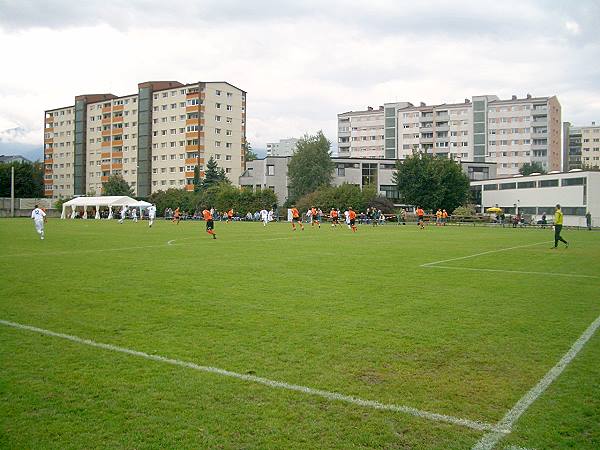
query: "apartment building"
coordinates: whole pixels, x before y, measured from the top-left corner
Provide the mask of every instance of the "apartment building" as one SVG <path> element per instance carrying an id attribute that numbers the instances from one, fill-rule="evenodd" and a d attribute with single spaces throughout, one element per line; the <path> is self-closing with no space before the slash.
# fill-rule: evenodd
<path id="1" fill-rule="evenodd" d="M 384 157 L 390 159 L 403 159 L 417 151 L 425 152 L 455 159 L 462 159 L 479 162 L 496 162 L 499 175 L 510 175 L 518 173 L 520 167 L 526 163 L 538 162 L 547 170 L 559 170 L 561 163 L 561 107 L 556 97 L 533 97 L 529 95 L 520 99 L 515 96 L 508 100 L 503 100 L 494 95 L 473 96 L 461 103 L 430 105 L 423 103 L 417 106 L 407 102 L 386 103 L 376 111 L 349 112 L 338 115 L 338 143 L 340 156 Z M 376 140 L 371 136 L 365 138 L 358 134 L 383 125 L 385 133 Z M 370 127 L 359 127 L 359 119 L 365 120 L 365 113 L 370 113 Z M 377 146 L 360 148 L 360 144 L 371 139 L 377 142 Z"/>
<path id="2" fill-rule="evenodd" d="M 593 121 L 590 126 L 574 126 L 568 122 L 563 123 L 563 170 L 582 169 L 596 169 L 600 168 L 600 125 L 596 125 Z"/>
<path id="3" fill-rule="evenodd" d="M 75 105 L 46 111 L 44 151 L 46 196 L 56 198 L 92 193 L 101 194 L 103 184 L 111 175 L 120 174 L 132 187 L 136 196 L 145 197 L 156 191 L 171 188 L 193 189 L 194 168 L 198 167 L 202 176 L 206 162 L 212 156 L 225 171 L 228 178 L 236 183 L 245 166 L 244 151 L 246 132 L 246 92 L 227 82 L 201 82 L 185 84 L 175 81 L 152 81 L 138 84 L 138 93 L 119 97 L 112 94 L 79 95 L 75 97 Z"/>
<path id="4" fill-rule="evenodd" d="M 384 116 L 383 105 L 376 109 L 370 107 L 362 111 L 351 111 L 338 114 L 338 156 L 343 157 L 382 158 L 384 150 Z"/>
<path id="5" fill-rule="evenodd" d="M 280 139 L 279 142 L 269 143 L 266 144 L 266 156 L 292 156 L 296 150 L 299 139 L 296 138 Z"/>

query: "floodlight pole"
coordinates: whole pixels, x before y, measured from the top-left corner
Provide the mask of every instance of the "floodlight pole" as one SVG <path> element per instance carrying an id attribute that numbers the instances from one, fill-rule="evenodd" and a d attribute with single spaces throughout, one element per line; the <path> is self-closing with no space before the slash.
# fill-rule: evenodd
<path id="1" fill-rule="evenodd" d="M 15 165 L 11 166 L 11 201 L 10 205 L 11 211 L 11 217 L 14 217 L 14 166 Z"/>

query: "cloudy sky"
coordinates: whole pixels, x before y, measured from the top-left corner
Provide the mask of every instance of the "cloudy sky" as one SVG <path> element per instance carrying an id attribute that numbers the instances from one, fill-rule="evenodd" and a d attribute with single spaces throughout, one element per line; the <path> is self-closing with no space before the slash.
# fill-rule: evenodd
<path id="1" fill-rule="evenodd" d="M 600 4 L 599 0 L 553 1 L 418 0 L 271 1 L 263 0 L 127 0 L 0 0 L 0 43 L 2 66 L 0 73 L 0 153 L 32 152 L 42 147 L 43 110 L 72 104 L 76 94 L 107 92 L 122 96 L 136 91 L 138 82 L 164 79 L 185 82 L 226 80 L 248 92 L 248 139 L 256 149 L 264 148 L 266 142 L 322 130 L 336 144 L 337 113 L 395 101 L 438 103 L 460 101 L 473 95 L 496 94 L 503 98 L 530 93 L 535 96 L 557 95 L 562 105 L 563 119 L 580 125 L 600 120 Z"/>

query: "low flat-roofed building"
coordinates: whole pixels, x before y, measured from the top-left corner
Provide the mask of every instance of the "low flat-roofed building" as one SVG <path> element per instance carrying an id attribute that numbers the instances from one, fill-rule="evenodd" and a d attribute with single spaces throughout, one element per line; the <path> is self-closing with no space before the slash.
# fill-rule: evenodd
<path id="1" fill-rule="evenodd" d="M 552 221 L 555 205 L 560 203 L 564 216 L 564 226 L 586 226 L 586 216 L 588 210 L 592 217 L 592 224 L 596 226 L 600 225 L 600 171 L 584 171 L 576 169 L 568 172 L 552 172 L 544 174 L 491 179 L 471 182 L 471 190 L 483 213 L 487 208 L 497 206 L 502 208 L 505 214 L 515 214 L 520 213 L 530 220 L 536 221 L 541 219 L 542 215 L 546 214 L 548 221 Z"/>
<path id="2" fill-rule="evenodd" d="M 360 186 L 375 185 L 380 195 L 388 198 L 398 205 L 402 204 L 397 186 L 393 181 L 396 159 L 369 158 L 332 157 L 334 167 L 332 185 L 338 186 L 344 183 L 354 184 Z M 254 190 L 267 189 L 273 190 L 277 196 L 279 205 L 283 205 L 289 197 L 289 188 L 288 167 L 291 157 L 268 157 L 247 162 L 246 169 L 239 178 L 240 187 L 248 187 Z M 460 161 L 461 167 L 470 180 L 478 180 L 496 177 L 496 163 Z"/>

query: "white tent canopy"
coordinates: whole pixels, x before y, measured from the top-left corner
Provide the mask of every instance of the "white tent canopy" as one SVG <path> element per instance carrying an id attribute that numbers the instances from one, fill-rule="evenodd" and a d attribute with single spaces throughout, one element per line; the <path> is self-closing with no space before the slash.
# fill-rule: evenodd
<path id="1" fill-rule="evenodd" d="M 143 209 L 149 207 L 150 203 L 142 201 L 139 201 L 127 196 L 110 196 L 88 197 L 81 196 L 83 197 L 77 197 L 64 203 L 63 202 L 61 218 L 65 220 L 67 208 L 71 208 L 70 218 L 75 218 L 77 208 L 82 208 L 84 213 L 84 217 L 87 217 L 87 207 L 94 207 L 96 211 L 96 219 L 100 219 L 99 212 L 101 207 L 109 207 L 109 218 L 112 218 L 112 208 L 126 206 L 131 207 L 135 207 Z"/>

